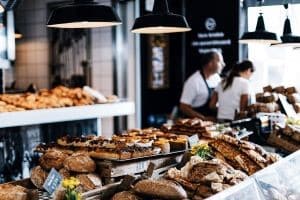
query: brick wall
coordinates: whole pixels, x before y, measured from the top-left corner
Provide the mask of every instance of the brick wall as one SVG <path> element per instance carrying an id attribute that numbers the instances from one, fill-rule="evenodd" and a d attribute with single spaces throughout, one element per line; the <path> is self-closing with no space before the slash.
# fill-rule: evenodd
<path id="1" fill-rule="evenodd" d="M 49 44 L 47 36 L 47 29 L 46 25 L 47 17 L 47 3 L 52 2 L 59 2 L 56 0 L 27 0 L 22 2 L 16 12 L 15 20 L 17 29 L 23 34 L 23 38 L 16 43 L 16 64 L 13 74 L 19 88 L 26 88 L 30 83 L 34 82 L 40 88 L 49 88 Z M 111 28 L 99 28 L 95 29 L 92 29 L 91 33 L 92 53 L 92 60 L 91 64 L 92 68 L 92 87 L 100 91 L 106 95 L 109 95 L 113 93 L 113 74 L 112 51 L 112 35 Z M 103 133 L 108 136 L 112 134 L 113 127 L 113 123 L 112 119 L 104 119 L 102 124 L 103 128 Z M 100 4 L 110 5 L 110 0 L 100 0 Z"/>

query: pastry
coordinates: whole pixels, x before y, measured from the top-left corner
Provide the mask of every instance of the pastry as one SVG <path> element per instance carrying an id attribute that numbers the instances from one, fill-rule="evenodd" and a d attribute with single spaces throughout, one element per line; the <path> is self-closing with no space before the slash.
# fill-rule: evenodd
<path id="1" fill-rule="evenodd" d="M 187 194 L 185 190 L 178 184 L 174 182 L 165 180 L 152 180 L 148 179 L 146 180 L 142 180 L 137 183 L 134 187 L 134 191 L 138 193 L 139 194 L 155 198 L 159 198 L 171 200 L 179 200 L 187 198 Z"/>
<path id="2" fill-rule="evenodd" d="M 39 189 L 43 189 L 43 185 L 46 179 L 47 179 L 48 173 L 39 166 L 36 167 L 32 169 L 30 179 L 33 184 Z"/>
<path id="3" fill-rule="evenodd" d="M 51 170 L 49 169 L 54 168 L 58 170 L 62 168 L 63 167 L 63 163 L 65 159 L 66 159 L 68 155 L 60 151 L 54 150 L 49 150 L 39 159 L 41 167 L 45 169 L 46 170 Z"/>
<path id="4" fill-rule="evenodd" d="M 100 148 L 95 148 L 94 150 L 89 152 L 89 154 L 92 158 L 101 159 L 115 160 L 119 160 L 120 158 L 120 154 L 112 149 L 108 150 L 110 149 Z"/>
<path id="5" fill-rule="evenodd" d="M 94 172 L 96 168 L 96 164 L 95 163 L 87 154 L 81 153 L 75 153 L 64 160 L 64 168 L 65 168 L 69 171 L 73 172 L 86 173 L 90 173 Z"/>
<path id="6" fill-rule="evenodd" d="M 171 149 L 171 148 L 170 144 L 168 140 L 161 139 L 159 140 L 154 142 L 154 146 L 157 147 L 159 147 L 160 148 L 162 153 L 170 153 Z"/>

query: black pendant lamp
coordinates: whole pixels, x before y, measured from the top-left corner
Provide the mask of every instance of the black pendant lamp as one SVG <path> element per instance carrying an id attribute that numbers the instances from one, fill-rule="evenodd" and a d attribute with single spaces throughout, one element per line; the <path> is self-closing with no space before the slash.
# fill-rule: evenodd
<path id="1" fill-rule="evenodd" d="M 47 26 L 54 28 L 91 28 L 104 27 L 113 26 L 121 24 L 121 21 L 119 17 L 116 13 L 111 7 L 107 6 L 101 5 L 93 0 L 74 0 L 74 2 L 57 8 L 53 10 L 48 21 Z"/>
<path id="2" fill-rule="evenodd" d="M 284 23 L 283 34 L 281 37 L 281 41 L 283 42 L 277 44 L 273 44 L 272 46 L 277 47 L 300 47 L 300 36 L 296 36 L 292 34 L 291 24 L 289 19 L 288 16 L 287 17 Z M 288 4 L 285 4 L 284 6 L 287 11 L 288 8 Z"/>
<path id="3" fill-rule="evenodd" d="M 167 33 L 186 32 L 191 30 L 191 29 L 188 24 L 185 17 L 181 15 L 174 14 L 169 11 L 167 0 L 155 0 L 153 9 L 152 13 L 138 18 L 136 19 L 133 27 L 132 30 L 133 33 L 148 34 L 160 34 Z"/>
<path id="4" fill-rule="evenodd" d="M 264 14 L 260 13 L 258 18 L 256 28 L 254 32 L 245 32 L 241 38 L 240 41 L 240 43 L 247 44 L 255 43 L 268 44 L 278 43 L 277 36 L 275 33 L 269 32 L 266 30 L 264 20 L 263 15 Z M 258 1 L 261 7 L 263 3 L 263 0 L 258 0 Z"/>

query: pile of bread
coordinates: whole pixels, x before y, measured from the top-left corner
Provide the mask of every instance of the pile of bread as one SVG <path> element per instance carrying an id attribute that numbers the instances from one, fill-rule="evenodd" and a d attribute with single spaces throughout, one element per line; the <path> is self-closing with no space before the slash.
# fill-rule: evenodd
<path id="1" fill-rule="evenodd" d="M 113 200 L 130 199 L 139 200 L 151 198 L 166 199 L 205 199 L 234 185 L 238 184 L 248 178 L 248 176 L 280 159 L 277 155 L 266 152 L 259 146 L 250 142 L 236 139 L 227 135 L 220 135 L 213 141 L 209 143 L 212 149 L 212 157 L 204 159 L 198 156 L 192 156 L 182 169 L 173 168 L 169 169 L 164 178 L 159 180 L 150 180 L 152 179 L 143 180 L 135 184 L 130 191 L 124 191 L 114 195 Z"/>
<path id="2" fill-rule="evenodd" d="M 299 101 L 300 104 L 300 97 L 299 95 L 298 95 L 295 87 L 290 87 L 286 88 L 282 86 L 272 88 L 272 86 L 265 86 L 267 87 L 263 87 L 263 92 L 261 93 L 257 93 L 256 96 L 256 103 L 249 106 L 248 107 L 245 112 L 239 113 L 238 116 L 240 118 L 251 117 L 256 115 L 256 114 L 261 112 L 266 113 L 271 113 L 278 112 L 280 108 L 278 102 L 279 99 L 278 94 L 280 94 L 286 96 L 289 102 L 292 103 L 296 110 L 300 105 L 296 103 Z"/>
<path id="3" fill-rule="evenodd" d="M 73 89 L 62 86 L 59 86 L 51 90 L 43 89 L 36 93 L 12 94 L 4 94 L 0 95 L 0 112 L 7 112 L 27 110 L 43 109 L 52 108 L 58 108 L 63 107 L 76 106 L 89 105 L 94 104 L 94 100 L 92 96 L 91 96 L 80 88 Z"/>
<path id="4" fill-rule="evenodd" d="M 271 145 L 272 145 L 291 153 L 296 151 L 300 149 L 300 129 L 299 125 L 286 124 L 286 125 L 284 128 L 279 126 L 280 125 L 275 125 L 275 126 L 272 132 L 268 138 L 267 142 Z"/>
<path id="5" fill-rule="evenodd" d="M 237 139 L 227 135 L 219 135 L 217 139 L 209 144 L 213 148 L 216 158 L 224 161 L 229 164 L 236 169 L 243 170 L 246 174 L 251 175 L 260 170 L 278 161 L 281 158 L 276 154 L 270 153 L 265 151 L 262 147 L 256 144 L 246 141 Z"/>
<path id="6" fill-rule="evenodd" d="M 39 165 L 32 169 L 30 178 L 33 184 L 39 189 L 43 189 L 43 185 L 45 182 L 49 172 L 52 168 L 56 169 L 60 173 L 63 178 L 76 177 L 80 181 L 80 185 L 78 186 L 77 190 L 83 192 L 95 189 L 102 186 L 101 178 L 96 174 L 96 164 L 94 160 L 90 158 L 87 154 L 83 153 L 76 153 L 69 155 L 63 152 L 55 150 L 49 150 L 43 155 L 41 157 L 39 161 Z"/>
<path id="7" fill-rule="evenodd" d="M 45 144 L 41 144 L 36 147 L 36 151 L 43 153 L 49 150 L 55 150 L 70 154 L 77 152 L 83 152 L 96 159 L 123 160 L 138 158 L 143 157 L 151 156 L 159 154 L 164 153 L 164 154 L 176 151 L 185 150 L 188 148 L 188 140 L 187 136 L 164 133 L 159 130 L 152 128 L 140 130 L 138 129 L 134 130 L 130 130 L 125 133 L 121 135 L 115 135 L 110 139 L 105 139 L 101 137 L 92 136 L 80 137 L 74 137 L 66 136 L 58 139 L 56 143 Z"/>
<path id="8" fill-rule="evenodd" d="M 246 179 L 248 176 L 243 172 L 239 170 L 236 170 L 225 162 L 219 159 L 205 160 L 195 156 L 180 170 L 174 168 L 170 169 L 167 174 L 167 177 L 172 180 L 177 182 L 184 187 L 190 199 L 202 199 L 207 198 L 230 187 L 239 183 Z"/>
<path id="9" fill-rule="evenodd" d="M 220 133 L 217 129 L 217 125 L 210 121 L 204 121 L 200 119 L 196 118 L 193 119 L 181 119 L 177 121 L 174 125 L 165 125 L 161 128 L 163 132 L 168 132 L 178 134 L 190 136 L 197 134 L 198 134 L 199 138 L 201 137 L 212 138 L 219 134 Z"/>

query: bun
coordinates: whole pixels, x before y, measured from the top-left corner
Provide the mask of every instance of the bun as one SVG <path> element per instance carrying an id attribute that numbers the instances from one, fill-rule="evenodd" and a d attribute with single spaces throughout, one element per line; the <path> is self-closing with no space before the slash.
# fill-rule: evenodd
<path id="1" fill-rule="evenodd" d="M 49 169 L 54 168 L 58 170 L 62 168 L 63 167 L 63 163 L 65 159 L 66 159 L 68 155 L 60 151 L 54 150 L 48 150 L 40 159 L 40 163 L 41 167 L 45 169 L 46 170 L 51 170 Z"/>
<path id="2" fill-rule="evenodd" d="M 30 179 L 33 184 L 39 189 L 43 189 L 43 185 L 48 175 L 48 173 L 39 166 L 38 166 L 34 168 L 33 167 L 31 174 Z"/>
<path id="3" fill-rule="evenodd" d="M 64 163 L 64 167 L 69 171 L 83 173 L 90 173 L 94 172 L 96 168 L 96 164 L 95 163 L 87 154 L 83 153 L 76 153 L 72 155 L 65 159 Z"/>

